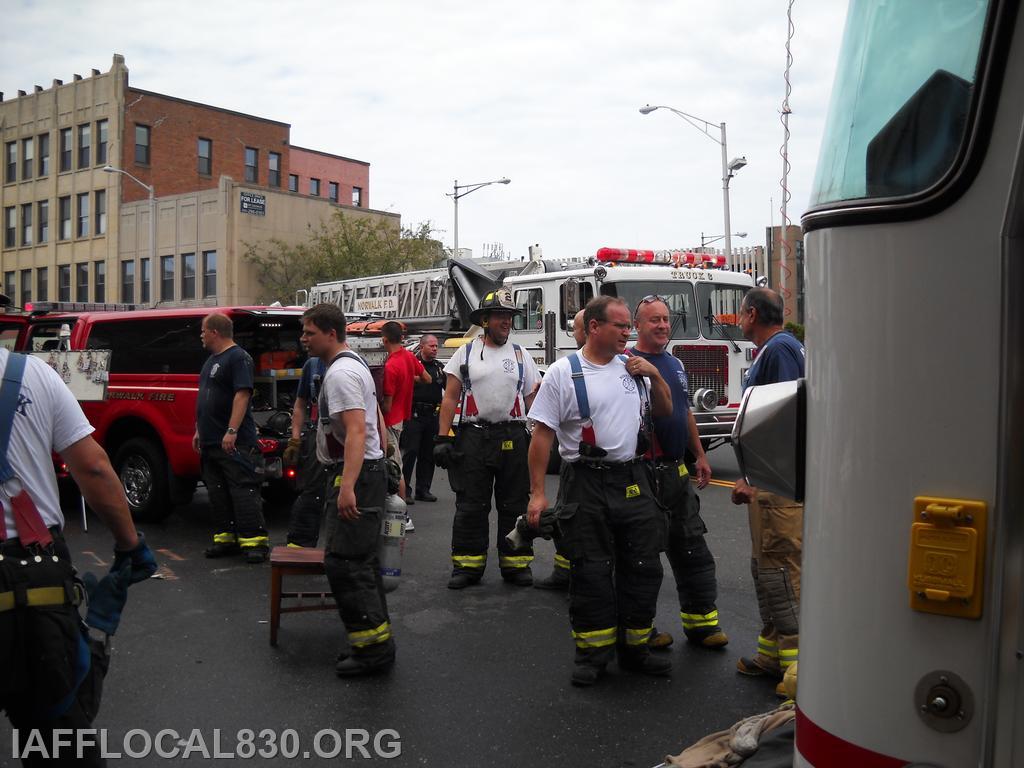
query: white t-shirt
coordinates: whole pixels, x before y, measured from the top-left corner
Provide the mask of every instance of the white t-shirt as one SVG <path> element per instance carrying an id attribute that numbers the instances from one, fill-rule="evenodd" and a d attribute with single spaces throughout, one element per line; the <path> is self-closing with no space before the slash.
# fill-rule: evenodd
<path id="1" fill-rule="evenodd" d="M 61 452 L 94 431 L 77 401 L 58 374 L 42 361 L 28 356 L 13 423 L 7 458 L 34 503 L 47 527 L 64 524 L 51 452 Z M 7 490 L 0 486 L 0 496 L 8 538 L 18 536 Z M 9 350 L 0 348 L 0 372 L 5 371 L 9 357 Z"/>
<path id="2" fill-rule="evenodd" d="M 635 379 L 626 370 L 624 361 L 618 355 L 607 365 L 596 365 L 579 352 L 597 446 L 608 452 L 602 460 L 613 462 L 630 461 L 636 456 L 637 436 L 641 426 L 641 397 L 646 403 L 650 390 L 650 381 L 644 377 L 644 388 L 638 387 Z M 569 359 L 565 357 L 558 360 L 548 369 L 533 404 L 529 415 L 532 420 L 542 423 L 555 431 L 559 444 L 559 453 L 563 460 L 570 462 L 580 459 L 578 448 L 582 434 L 582 420 L 578 406 Z"/>
<path id="3" fill-rule="evenodd" d="M 519 363 L 511 340 L 497 348 L 485 345 L 482 337 L 473 340 L 470 352 L 469 370 L 472 392 L 478 414 L 465 417 L 468 422 L 484 421 L 488 422 L 525 421 L 526 411 L 523 394 L 530 394 L 540 377 L 535 363 L 527 350 L 522 349 L 523 374 L 522 391 L 516 389 L 519 379 Z M 457 350 L 444 368 L 445 372 L 462 381 L 461 365 L 466 362 L 467 344 Z"/>
<path id="4" fill-rule="evenodd" d="M 325 424 L 321 420 L 317 432 L 317 457 L 321 463 L 334 463 L 342 461 L 345 432 L 342 415 L 344 411 L 363 410 L 366 427 L 366 437 L 364 451 L 364 460 L 375 460 L 383 457 L 378 427 L 376 391 L 371 373 L 363 363 L 348 357 L 342 357 L 330 365 L 321 383 L 321 392 L 327 403 L 327 411 L 330 415 L 330 430 L 336 441 L 333 451 L 329 448 Z M 321 418 L 327 415 L 321 410 Z"/>

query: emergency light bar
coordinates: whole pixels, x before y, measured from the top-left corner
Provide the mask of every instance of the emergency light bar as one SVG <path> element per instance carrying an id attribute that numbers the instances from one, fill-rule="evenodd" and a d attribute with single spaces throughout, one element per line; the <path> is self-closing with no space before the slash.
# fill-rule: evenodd
<path id="1" fill-rule="evenodd" d="M 612 263 L 618 262 L 625 263 L 667 265 L 675 267 L 708 267 L 723 268 L 727 265 L 725 256 L 705 253 L 696 253 L 683 251 L 624 249 L 603 247 L 597 251 L 596 258 L 597 262 Z"/>

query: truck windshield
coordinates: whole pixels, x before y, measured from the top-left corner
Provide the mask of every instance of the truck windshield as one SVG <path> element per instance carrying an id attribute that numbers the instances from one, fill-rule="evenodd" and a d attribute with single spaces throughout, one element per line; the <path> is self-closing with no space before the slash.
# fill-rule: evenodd
<path id="1" fill-rule="evenodd" d="M 604 283 L 602 289 L 605 294 L 619 297 L 627 302 L 631 313 L 635 313 L 638 303 L 646 296 L 656 295 L 665 300 L 668 306 L 672 324 L 671 339 L 695 339 L 699 337 L 699 331 L 692 283 L 682 282 L 620 281 Z"/>
<path id="2" fill-rule="evenodd" d="M 734 340 L 743 340 L 743 334 L 738 324 L 738 315 L 741 302 L 748 288 L 742 286 L 722 285 L 702 283 L 697 285 L 697 296 L 702 334 L 709 339 Z"/>
<path id="3" fill-rule="evenodd" d="M 901 196 L 920 192 L 940 180 L 955 162 L 968 126 L 967 117 L 977 72 L 979 52 L 989 3 L 985 0 L 855 0 L 851 1 L 811 198 L 812 207 L 844 200 Z"/>

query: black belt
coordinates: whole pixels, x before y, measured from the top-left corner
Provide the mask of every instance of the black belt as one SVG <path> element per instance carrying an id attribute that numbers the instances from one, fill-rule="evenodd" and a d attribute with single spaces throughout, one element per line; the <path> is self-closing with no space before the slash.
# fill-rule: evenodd
<path id="1" fill-rule="evenodd" d="M 370 471 L 375 471 L 383 468 L 385 460 L 383 457 L 375 460 L 363 460 L 362 469 Z M 329 470 L 338 472 L 342 471 L 344 464 L 343 460 L 336 462 L 324 464 L 324 467 Z"/>
<path id="2" fill-rule="evenodd" d="M 643 460 L 642 457 L 636 457 L 627 461 L 619 462 L 596 460 L 580 459 L 572 463 L 573 466 L 581 466 L 586 468 L 602 470 L 628 467 L 639 463 Z"/>
<path id="3" fill-rule="evenodd" d="M 511 427 L 525 427 L 526 422 L 511 420 L 496 422 L 482 421 L 478 421 L 472 422 L 465 422 L 466 426 L 474 427 L 480 429 L 500 428 Z"/>
<path id="4" fill-rule="evenodd" d="M 424 402 L 413 403 L 412 408 L 413 415 L 421 415 L 425 413 L 433 414 L 439 410 L 439 404 Z"/>

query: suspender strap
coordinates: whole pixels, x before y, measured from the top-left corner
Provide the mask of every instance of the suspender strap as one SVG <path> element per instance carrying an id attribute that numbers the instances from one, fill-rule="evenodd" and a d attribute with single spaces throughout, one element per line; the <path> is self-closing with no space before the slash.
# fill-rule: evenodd
<path id="1" fill-rule="evenodd" d="M 570 366 L 572 373 L 572 379 L 575 391 L 578 409 L 583 420 L 585 422 L 590 420 L 590 410 L 588 397 L 581 364 L 578 353 L 574 352 L 568 356 Z"/>
<path id="2" fill-rule="evenodd" d="M 464 392 L 469 392 L 472 388 L 469 372 L 469 364 L 471 357 L 473 342 L 471 341 L 466 345 L 465 364 L 465 368 L 463 372 L 463 388 Z"/>
<path id="3" fill-rule="evenodd" d="M 523 388 L 525 375 L 525 368 L 522 348 L 517 344 L 513 344 L 518 366 L 518 372 L 517 395 L 523 392 Z"/>
<path id="4" fill-rule="evenodd" d="M 8 447 L 26 362 L 26 356 L 10 352 L 0 388 L 0 482 L 5 482 L 14 476 L 14 471 L 7 459 Z"/>

